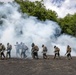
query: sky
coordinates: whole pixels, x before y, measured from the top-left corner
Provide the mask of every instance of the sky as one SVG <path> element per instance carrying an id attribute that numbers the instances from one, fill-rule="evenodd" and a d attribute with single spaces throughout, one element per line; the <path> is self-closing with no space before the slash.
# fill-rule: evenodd
<path id="1" fill-rule="evenodd" d="M 56 11 L 58 15 L 58 17 L 62 17 L 62 18 L 65 17 L 68 13 L 73 14 L 76 13 L 76 0 L 65 0 L 61 4 L 57 4 L 57 3 L 52 3 L 52 1 L 58 1 L 58 0 L 43 0 L 44 1 L 44 4 L 46 6 L 46 9 L 50 9 Z M 3 2 L 9 2 L 9 1 L 13 1 L 13 0 L 0 0 L 0 1 L 3 1 Z M 30 1 L 40 1 L 40 0 L 30 0 Z M 59 8 L 58 5 L 61 5 Z M 59 0 L 60 1 L 60 0 Z"/>
<path id="2" fill-rule="evenodd" d="M 14 0 L 12 0 L 0 0 L 2 2 L 10 2 Z"/>

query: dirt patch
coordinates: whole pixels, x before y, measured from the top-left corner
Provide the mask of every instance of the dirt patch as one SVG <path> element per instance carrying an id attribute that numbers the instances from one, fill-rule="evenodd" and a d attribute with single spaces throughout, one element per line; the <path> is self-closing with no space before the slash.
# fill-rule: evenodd
<path id="1" fill-rule="evenodd" d="M 42 58 L 37 60 L 31 59 L 20 59 L 14 58 L 6 60 L 0 60 L 0 75 L 76 75 L 76 57 L 72 57 L 74 58 L 71 60 L 69 60 L 63 57 L 60 59 L 53 59 L 53 58 L 51 55 L 49 59 L 42 59 Z"/>

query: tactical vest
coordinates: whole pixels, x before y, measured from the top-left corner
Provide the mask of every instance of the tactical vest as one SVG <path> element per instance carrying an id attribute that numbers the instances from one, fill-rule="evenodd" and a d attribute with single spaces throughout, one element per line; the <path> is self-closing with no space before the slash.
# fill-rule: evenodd
<path id="1" fill-rule="evenodd" d="M 0 45 L 0 52 L 3 48 L 3 45 Z"/>
<path id="2" fill-rule="evenodd" d="M 55 49 L 55 53 L 59 53 L 60 50 L 57 46 Z"/>
<path id="3" fill-rule="evenodd" d="M 11 50 L 12 48 L 11 44 L 10 46 L 9 44 L 7 47 L 7 50 Z"/>
<path id="4" fill-rule="evenodd" d="M 47 47 L 43 47 L 43 52 L 47 52 Z"/>
<path id="5" fill-rule="evenodd" d="M 71 48 L 69 48 L 71 47 L 67 48 L 67 53 L 70 52 L 71 52 Z"/>
<path id="6" fill-rule="evenodd" d="M 35 53 L 36 52 L 39 50 L 38 46 L 34 46 L 33 48 Z"/>

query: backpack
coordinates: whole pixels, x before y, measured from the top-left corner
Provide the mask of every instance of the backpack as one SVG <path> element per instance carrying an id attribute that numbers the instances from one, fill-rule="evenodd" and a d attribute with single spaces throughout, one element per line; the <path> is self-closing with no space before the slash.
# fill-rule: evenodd
<path id="1" fill-rule="evenodd" d="M 10 45 L 10 49 L 12 49 L 12 45 Z"/>
<path id="2" fill-rule="evenodd" d="M 0 45 L 0 50 L 2 50 L 2 45 Z"/>
<path id="3" fill-rule="evenodd" d="M 38 51 L 39 50 L 38 46 L 35 46 L 34 49 Z"/>
<path id="4" fill-rule="evenodd" d="M 25 50 L 28 50 L 28 48 L 25 44 Z"/>
<path id="5" fill-rule="evenodd" d="M 46 52 L 47 52 L 47 47 L 44 47 L 43 51 Z"/>
<path id="6" fill-rule="evenodd" d="M 4 51 L 6 49 L 4 45 L 3 44 L 2 48 Z"/>

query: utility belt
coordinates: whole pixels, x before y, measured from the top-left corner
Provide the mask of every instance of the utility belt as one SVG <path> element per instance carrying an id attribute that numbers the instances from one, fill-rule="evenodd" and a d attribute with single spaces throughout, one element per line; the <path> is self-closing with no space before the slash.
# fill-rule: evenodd
<path id="1" fill-rule="evenodd" d="M 21 52 L 23 53 L 27 51 L 23 49 Z"/>
<path id="2" fill-rule="evenodd" d="M 60 52 L 55 52 L 55 54 L 58 54 Z"/>
<path id="3" fill-rule="evenodd" d="M 8 49 L 7 52 L 10 52 L 12 50 Z"/>
<path id="4" fill-rule="evenodd" d="M 37 53 L 37 51 L 33 51 L 33 53 Z"/>
<path id="5" fill-rule="evenodd" d="M 7 48 L 7 50 L 11 50 L 11 48 Z"/>

